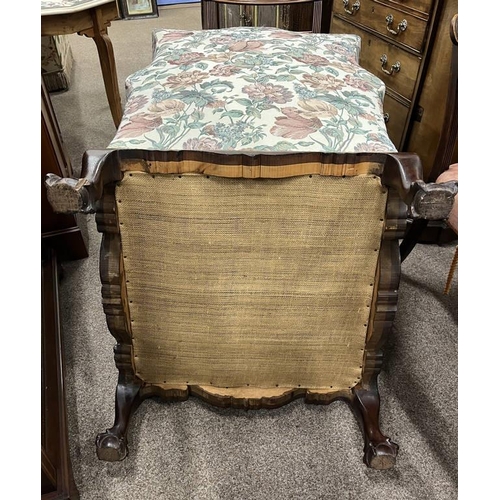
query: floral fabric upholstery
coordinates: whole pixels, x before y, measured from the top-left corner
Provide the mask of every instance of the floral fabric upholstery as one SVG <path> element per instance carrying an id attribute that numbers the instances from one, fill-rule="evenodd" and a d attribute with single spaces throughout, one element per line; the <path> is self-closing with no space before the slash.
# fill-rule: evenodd
<path id="1" fill-rule="evenodd" d="M 52 15 L 79 11 L 104 4 L 109 3 L 114 0 L 41 0 L 41 15 Z"/>
<path id="2" fill-rule="evenodd" d="M 216 30 L 184 31 L 161 29 L 153 32 L 153 62 L 147 67 L 129 76 L 126 81 L 127 99 L 123 119 L 109 148 L 120 149 L 176 150 L 282 152 L 314 151 L 327 152 L 395 152 L 395 147 L 388 137 L 382 113 L 385 86 L 382 81 L 358 65 L 360 38 L 355 35 L 318 34 L 294 32 L 273 28 L 240 27 Z"/>
<path id="3" fill-rule="evenodd" d="M 69 89 L 71 78 L 71 71 L 73 63 L 73 56 L 67 35 L 57 35 L 55 36 L 41 36 L 41 73 L 48 92 L 63 90 Z"/>

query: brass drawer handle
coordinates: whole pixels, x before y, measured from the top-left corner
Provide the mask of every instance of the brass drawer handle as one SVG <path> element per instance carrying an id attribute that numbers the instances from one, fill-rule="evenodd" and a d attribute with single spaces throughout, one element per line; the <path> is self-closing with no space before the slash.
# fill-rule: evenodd
<path id="1" fill-rule="evenodd" d="M 387 29 L 391 34 L 396 35 L 406 30 L 408 26 L 408 23 L 406 19 L 403 19 L 397 26 L 397 30 L 395 30 L 391 28 L 392 24 L 394 21 L 394 15 L 390 14 L 386 16 Z"/>
<path id="2" fill-rule="evenodd" d="M 387 112 L 383 114 L 383 118 L 385 123 L 388 123 L 390 118 L 390 114 Z"/>
<path id="3" fill-rule="evenodd" d="M 360 8 L 360 1 L 358 0 L 352 5 L 352 10 L 350 10 L 348 9 L 349 5 L 349 0 L 343 0 L 344 7 L 344 11 L 350 15 L 354 15 Z"/>
<path id="4" fill-rule="evenodd" d="M 380 59 L 382 63 L 382 71 L 387 74 L 391 75 L 400 71 L 401 67 L 401 63 L 398 61 L 392 65 L 390 70 L 385 69 L 388 59 L 386 54 L 383 54 Z"/>

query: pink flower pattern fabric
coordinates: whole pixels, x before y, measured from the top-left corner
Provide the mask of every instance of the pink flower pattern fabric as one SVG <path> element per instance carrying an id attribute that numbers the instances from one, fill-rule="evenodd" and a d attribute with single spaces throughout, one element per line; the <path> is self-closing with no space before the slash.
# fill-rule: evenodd
<path id="1" fill-rule="evenodd" d="M 384 82 L 358 65 L 360 38 L 355 35 L 318 34 L 287 31 L 275 28 L 241 27 L 215 30 L 187 31 L 161 29 L 153 31 L 153 61 L 149 66 L 129 76 L 126 81 L 127 99 L 123 119 L 109 148 L 120 149 L 233 151 L 252 152 L 278 151 L 283 152 L 313 151 L 328 152 L 395 152 L 396 148 L 388 137 L 383 115 Z"/>

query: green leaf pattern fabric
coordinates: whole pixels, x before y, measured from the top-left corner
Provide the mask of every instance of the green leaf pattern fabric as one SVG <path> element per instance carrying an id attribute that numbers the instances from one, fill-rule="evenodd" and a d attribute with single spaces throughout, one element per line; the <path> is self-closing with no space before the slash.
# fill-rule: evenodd
<path id="1" fill-rule="evenodd" d="M 311 151 L 332 152 L 395 152 L 396 148 L 388 137 L 383 115 L 384 82 L 358 65 L 361 39 L 356 35 L 314 34 L 262 27 L 240 27 L 215 30 L 187 31 L 161 29 L 153 31 L 153 61 L 149 66 L 129 76 L 126 81 L 127 99 L 123 119 L 109 148 L 118 149 L 179 150 L 266 152 L 272 151 L 285 152 Z"/>

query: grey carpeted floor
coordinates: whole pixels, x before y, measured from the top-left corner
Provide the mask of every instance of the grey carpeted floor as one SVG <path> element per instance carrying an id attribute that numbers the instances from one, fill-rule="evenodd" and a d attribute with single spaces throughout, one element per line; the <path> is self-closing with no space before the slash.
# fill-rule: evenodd
<path id="1" fill-rule="evenodd" d="M 362 462 L 363 439 L 357 423 L 347 404 L 338 401 L 326 407 L 303 404 L 300 400 L 277 410 L 252 412 L 216 409 L 198 400 L 172 404 L 149 399 L 142 404 L 132 419 L 129 431 L 129 457 L 121 463 L 103 463 L 96 458 L 94 440 L 97 433 L 112 425 L 114 413 L 114 392 L 117 374 L 113 359 L 114 340 L 108 332 L 101 304 L 98 259 L 100 236 L 96 231 L 93 216 L 87 216 L 90 258 L 63 264 L 64 276 L 61 285 L 61 302 L 67 373 L 67 398 L 71 454 L 75 478 L 82 500 L 121 499 L 209 500 L 360 499 L 383 498 L 387 500 L 422 499 L 450 500 L 458 497 L 457 446 L 457 349 L 458 335 L 457 274 L 448 297 L 442 292 L 455 246 L 419 245 L 404 263 L 397 317 L 393 336 L 388 346 L 385 366 L 380 378 L 382 430 L 401 446 L 396 468 L 383 472 L 370 470 Z M 77 171 L 85 149 L 106 148 L 115 131 L 107 105 L 95 47 L 90 39 L 72 35 L 70 41 L 75 59 L 71 88 L 67 92 L 51 95 L 66 147 Z M 151 29 L 158 27 L 200 29 L 199 4 L 189 6 L 160 9 L 160 18 L 114 22 L 109 30 L 114 46 L 120 83 L 129 74 L 147 65 L 151 58 Z"/>

